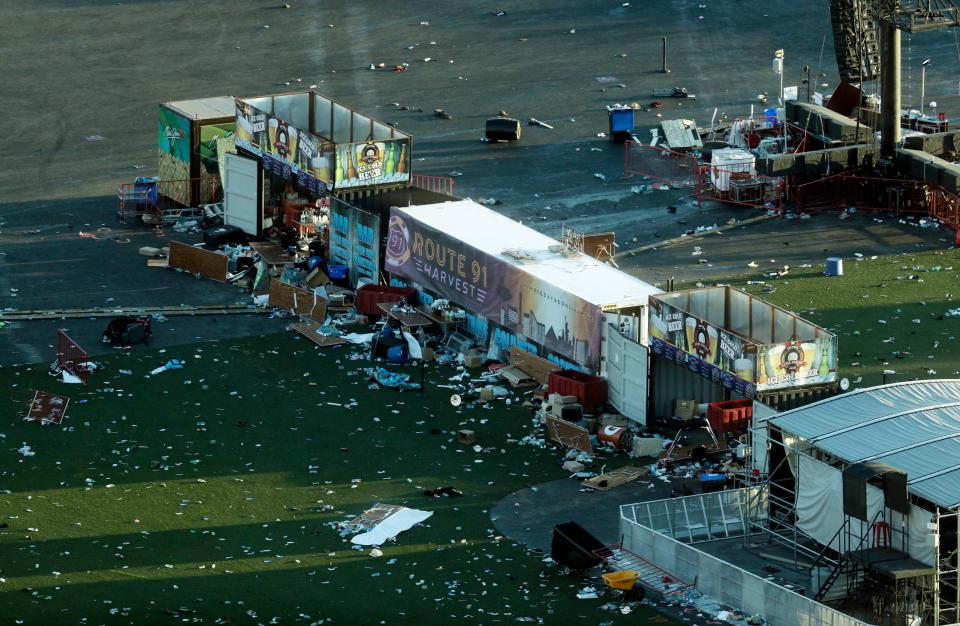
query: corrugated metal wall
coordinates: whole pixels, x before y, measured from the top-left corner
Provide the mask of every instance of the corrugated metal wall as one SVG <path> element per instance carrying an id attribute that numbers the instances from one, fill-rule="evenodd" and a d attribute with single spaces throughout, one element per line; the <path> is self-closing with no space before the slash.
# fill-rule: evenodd
<path id="1" fill-rule="evenodd" d="M 734 396 L 720 385 L 692 372 L 686 367 L 654 354 L 651 360 L 651 384 L 650 388 L 651 404 L 651 416 L 656 417 L 669 417 L 674 415 L 674 403 L 676 399 L 693 399 L 699 403 L 719 401 L 740 396 Z"/>

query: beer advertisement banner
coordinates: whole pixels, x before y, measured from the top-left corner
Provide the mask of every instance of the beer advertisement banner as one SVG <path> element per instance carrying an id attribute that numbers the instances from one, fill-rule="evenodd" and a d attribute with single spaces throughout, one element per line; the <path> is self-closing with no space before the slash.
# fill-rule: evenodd
<path id="1" fill-rule="evenodd" d="M 691 370 L 750 397 L 754 392 L 833 383 L 838 380 L 836 337 L 828 335 L 809 341 L 799 341 L 768 345 L 760 345 L 697 318 L 651 297 L 650 316 L 651 347 L 654 353 L 688 366 Z"/>
<path id="2" fill-rule="evenodd" d="M 761 346 L 757 363 L 757 390 L 769 390 L 811 385 L 835 383 L 838 379 L 836 340 L 836 336 L 825 336 L 809 341 L 800 341 Z"/>
<path id="3" fill-rule="evenodd" d="M 748 397 L 753 397 L 759 388 L 755 383 L 756 352 L 753 344 L 715 325 L 708 323 L 651 297 L 649 334 L 653 352 L 688 367 L 691 371 Z"/>
<path id="4" fill-rule="evenodd" d="M 332 263 L 348 266 L 351 286 L 356 287 L 361 279 L 375 284 L 379 282 L 379 240 L 380 220 L 379 216 L 365 211 L 335 198 L 331 198 L 330 256 Z"/>
<path id="5" fill-rule="evenodd" d="M 583 300 L 504 261 L 452 238 L 413 219 L 397 208 L 392 208 L 390 217 L 385 265 L 387 271 L 417 282 L 425 288 L 470 311 L 478 314 L 505 328 L 519 333 L 531 341 L 574 362 L 593 370 L 599 369 L 601 332 L 603 317 L 601 307 Z"/>
<path id="6" fill-rule="evenodd" d="M 332 181 L 333 145 L 308 132 L 299 130 L 285 121 L 264 112 L 238 99 L 236 105 L 236 145 L 260 157 L 265 169 L 288 179 L 295 178 L 299 186 L 308 189 L 318 195 L 326 192 Z"/>
<path id="7" fill-rule="evenodd" d="M 334 185 L 335 189 L 343 189 L 403 182 L 407 182 L 410 177 L 409 161 L 410 157 L 409 139 L 397 139 L 383 142 L 366 142 L 336 145 L 336 167 Z"/>

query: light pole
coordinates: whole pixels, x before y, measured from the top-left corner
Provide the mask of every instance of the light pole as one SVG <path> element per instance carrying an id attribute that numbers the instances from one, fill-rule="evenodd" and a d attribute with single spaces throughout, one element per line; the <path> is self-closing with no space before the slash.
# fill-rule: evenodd
<path id="1" fill-rule="evenodd" d="M 775 51 L 774 70 L 780 77 L 780 106 L 785 106 L 784 97 L 784 49 L 779 49 Z"/>
<path id="2" fill-rule="evenodd" d="M 925 90 L 925 73 L 927 66 L 930 62 L 930 59 L 927 59 L 922 62 L 921 67 L 921 77 L 920 96 L 921 100 L 920 105 L 920 114 L 922 115 L 924 110 Z"/>

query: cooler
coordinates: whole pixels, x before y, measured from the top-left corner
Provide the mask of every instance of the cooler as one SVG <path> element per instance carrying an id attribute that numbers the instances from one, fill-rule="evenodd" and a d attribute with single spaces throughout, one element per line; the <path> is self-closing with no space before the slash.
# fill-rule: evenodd
<path id="1" fill-rule="evenodd" d="M 365 285 L 356 290 L 355 301 L 355 309 L 361 314 L 378 318 L 383 315 L 383 311 L 377 307 L 377 303 L 395 303 L 404 298 L 411 306 L 417 304 L 417 293 L 414 288 L 406 287 L 394 287 L 382 285 Z"/>

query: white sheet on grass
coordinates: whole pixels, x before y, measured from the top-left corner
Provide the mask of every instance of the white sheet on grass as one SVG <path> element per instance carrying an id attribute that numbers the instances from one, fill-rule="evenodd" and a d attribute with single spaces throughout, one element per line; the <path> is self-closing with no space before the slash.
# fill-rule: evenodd
<path id="1" fill-rule="evenodd" d="M 354 544 L 368 546 L 380 545 L 432 516 L 433 512 L 413 509 L 404 507 L 386 518 L 369 531 L 354 536 L 350 541 Z"/>

